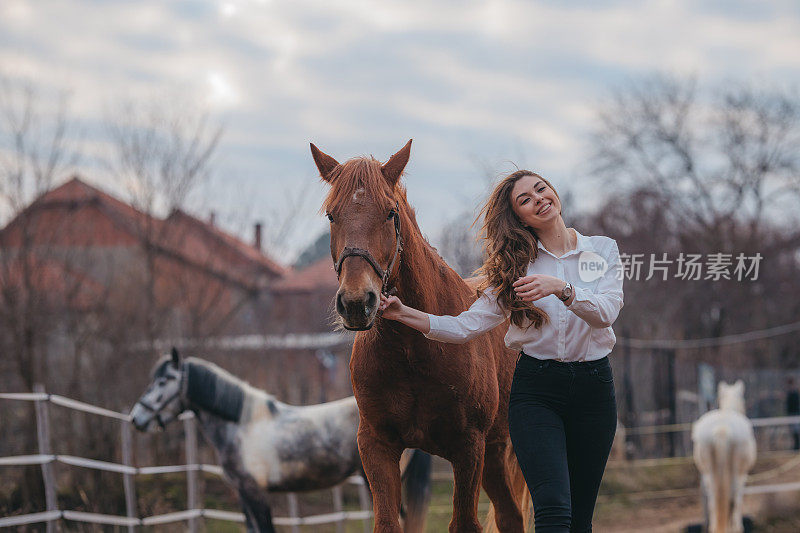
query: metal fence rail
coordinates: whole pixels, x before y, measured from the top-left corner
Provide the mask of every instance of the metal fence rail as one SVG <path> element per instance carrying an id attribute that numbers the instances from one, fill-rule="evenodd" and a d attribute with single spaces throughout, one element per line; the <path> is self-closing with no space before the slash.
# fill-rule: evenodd
<path id="1" fill-rule="evenodd" d="M 0 457 L 0 466 L 18 466 L 41 465 L 45 491 L 46 511 L 0 518 L 0 528 L 46 522 L 48 533 L 55 531 L 55 524 L 60 520 L 127 527 L 130 533 L 137 527 L 188 521 L 189 531 L 197 531 L 197 521 L 204 518 L 244 523 L 246 519 L 242 513 L 202 508 L 198 500 L 198 472 L 204 472 L 223 477 L 223 470 L 220 466 L 197 463 L 197 442 L 194 415 L 188 411 L 179 417 L 184 423 L 186 455 L 189 464 L 139 467 L 132 465 L 131 440 L 131 416 L 54 394 L 48 394 L 38 385 L 33 393 L 0 393 L 0 400 L 35 402 L 39 454 Z M 114 419 L 121 421 L 122 464 L 94 459 L 51 453 L 48 403 L 79 411 Z M 120 516 L 58 509 L 56 497 L 56 484 L 52 469 L 54 463 L 123 474 L 127 516 Z M 187 510 L 139 518 L 136 507 L 134 476 L 174 473 L 187 472 Z M 369 530 L 369 520 L 372 516 L 369 499 L 362 477 L 354 476 L 345 481 L 358 486 L 361 511 L 342 511 L 341 486 L 332 488 L 335 512 L 304 517 L 298 516 L 296 494 L 288 494 L 290 516 L 273 518 L 275 525 L 292 527 L 293 532 L 301 525 L 337 524 L 337 530 L 342 531 L 346 521 L 363 521 L 365 532 Z"/>

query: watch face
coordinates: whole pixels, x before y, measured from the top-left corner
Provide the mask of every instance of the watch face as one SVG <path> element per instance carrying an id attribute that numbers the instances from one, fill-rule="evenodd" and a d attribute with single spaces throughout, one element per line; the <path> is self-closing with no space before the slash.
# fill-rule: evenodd
<path id="1" fill-rule="evenodd" d="M 571 284 L 567 284 L 562 291 L 562 300 L 566 300 L 570 298 L 572 294 L 572 288 Z"/>

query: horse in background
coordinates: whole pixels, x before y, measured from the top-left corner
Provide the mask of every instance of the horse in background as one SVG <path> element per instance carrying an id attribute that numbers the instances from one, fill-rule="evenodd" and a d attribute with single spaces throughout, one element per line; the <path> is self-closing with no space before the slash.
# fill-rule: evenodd
<path id="1" fill-rule="evenodd" d="M 365 472 L 373 488 L 374 532 L 397 533 L 401 478 L 398 463 L 405 448 L 418 448 L 442 457 L 452 464 L 454 475 L 453 513 L 449 528 L 452 533 L 476 533 L 482 530 L 477 515 L 479 491 L 481 484 L 492 502 L 487 527 L 509 533 L 522 533 L 531 506 L 527 488 L 510 443 L 507 416 L 511 383 L 518 354 L 504 347 L 505 325 L 461 345 L 434 342 L 403 324 L 378 317 L 379 294 L 395 291 L 406 305 L 439 315 L 457 315 L 471 305 L 477 294 L 451 269 L 422 235 L 400 179 L 410 156 L 411 140 L 384 164 L 371 157 L 358 157 L 341 164 L 311 143 L 311 153 L 322 178 L 331 188 L 323 206 L 331 223 L 331 252 L 339 282 L 335 306 L 344 328 L 357 331 L 350 362 L 351 378 L 360 416 L 358 441 Z"/>
<path id="2" fill-rule="evenodd" d="M 701 475 L 701 485 L 709 515 L 709 532 L 714 533 L 739 532 L 743 531 L 742 513 L 742 498 L 748 472 L 756 461 L 756 444 L 752 425 L 745 414 L 744 383 L 739 379 L 734 385 L 719 382 L 718 389 L 719 409 L 710 411 L 701 416 L 692 426 L 692 433 L 694 461 Z"/>
<path id="3" fill-rule="evenodd" d="M 187 410 L 193 411 L 197 418 L 201 432 L 214 448 L 227 480 L 238 492 L 248 531 L 274 533 L 268 497 L 268 493 L 297 492 L 325 489 L 339 484 L 355 473 L 363 474 L 356 438 L 359 415 L 354 397 L 311 406 L 293 406 L 280 402 L 264 391 L 253 387 L 212 363 L 191 356 L 182 361 L 176 349 L 161 358 L 155 367 L 151 383 L 131 410 L 134 426 L 142 432 L 165 426 Z M 406 495 L 404 513 L 407 533 L 423 532 L 430 495 L 431 457 L 415 449 L 407 461 L 404 484 Z"/>

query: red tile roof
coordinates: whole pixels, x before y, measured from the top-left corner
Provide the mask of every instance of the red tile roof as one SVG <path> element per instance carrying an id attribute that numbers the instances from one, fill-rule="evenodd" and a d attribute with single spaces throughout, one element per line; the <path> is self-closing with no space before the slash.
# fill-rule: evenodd
<path id="1" fill-rule="evenodd" d="M 202 259 L 206 261 L 213 256 L 219 254 L 223 249 L 241 261 L 257 265 L 276 277 L 286 274 L 289 269 L 276 263 L 260 251 L 212 225 L 197 218 L 181 210 L 175 210 L 165 221 L 167 227 L 166 240 L 169 246 L 182 251 L 186 255 Z"/>
<path id="2" fill-rule="evenodd" d="M 77 204 L 94 202 L 104 207 L 107 213 L 118 216 L 120 222 L 129 224 L 129 230 L 137 231 L 148 223 L 159 225 L 163 222 L 159 219 L 154 218 L 126 203 L 94 187 L 83 181 L 77 176 L 73 176 L 69 181 L 41 196 L 31 204 L 30 209 L 71 204 Z"/>
<path id="3" fill-rule="evenodd" d="M 253 247 L 207 223 L 179 210 L 174 212 L 165 221 L 149 215 L 88 184 L 76 176 L 64 184 L 42 195 L 25 209 L 28 214 L 36 213 L 36 230 L 34 238 L 49 243 L 77 246 L 132 246 L 148 231 L 162 252 L 212 273 L 216 276 L 230 279 L 248 286 L 261 286 L 265 278 L 274 279 L 287 274 L 291 270 L 278 264 Z M 0 245 L 17 246 L 20 239 L 19 232 L 15 230 L 20 223 L 19 216 L 0 231 Z M 102 219 L 111 220 L 111 226 Z"/>

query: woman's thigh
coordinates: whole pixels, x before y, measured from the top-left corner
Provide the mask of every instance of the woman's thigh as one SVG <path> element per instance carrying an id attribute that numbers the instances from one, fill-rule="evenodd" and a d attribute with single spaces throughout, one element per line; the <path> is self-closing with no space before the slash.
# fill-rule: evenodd
<path id="1" fill-rule="evenodd" d="M 567 447 L 562 409 L 565 404 L 553 390 L 559 378 L 545 371 L 537 372 L 527 372 L 518 368 L 514 378 L 509 407 L 509 430 L 515 453 L 533 499 L 536 531 L 566 531 L 569 527 L 571 519 L 570 486 L 567 458 Z"/>
<path id="2" fill-rule="evenodd" d="M 565 421 L 565 429 L 571 491 L 571 499 L 573 519 L 572 531 L 580 532 L 591 531 L 591 522 L 597 496 L 616 430 L 617 415 L 613 379 L 609 368 L 597 373 L 591 373 L 582 377 L 576 376 L 576 384 L 581 392 L 574 397 L 575 402 L 571 407 Z"/>

